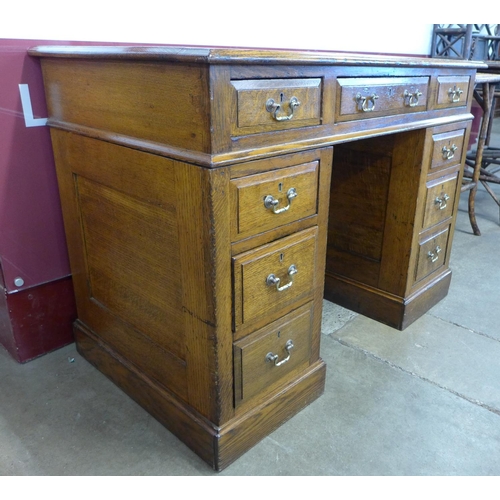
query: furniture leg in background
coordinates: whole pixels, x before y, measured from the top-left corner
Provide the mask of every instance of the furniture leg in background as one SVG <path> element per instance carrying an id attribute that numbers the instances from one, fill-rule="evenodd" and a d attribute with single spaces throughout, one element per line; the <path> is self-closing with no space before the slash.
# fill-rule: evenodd
<path id="1" fill-rule="evenodd" d="M 481 181 L 488 192 L 500 207 L 500 202 L 486 182 L 493 182 L 500 183 L 500 178 L 496 178 L 492 173 L 483 168 L 483 161 L 492 151 L 485 152 L 489 135 L 490 125 L 494 110 L 495 88 L 500 81 L 500 74 L 478 73 L 476 76 L 476 87 L 474 91 L 474 97 L 483 110 L 483 116 L 475 152 L 468 155 L 465 166 L 464 176 L 464 180 L 461 191 L 469 191 L 468 209 L 471 226 L 475 235 L 481 235 L 477 222 L 475 212 L 475 198 L 479 181 Z M 500 150 L 496 155 L 500 157 Z"/>

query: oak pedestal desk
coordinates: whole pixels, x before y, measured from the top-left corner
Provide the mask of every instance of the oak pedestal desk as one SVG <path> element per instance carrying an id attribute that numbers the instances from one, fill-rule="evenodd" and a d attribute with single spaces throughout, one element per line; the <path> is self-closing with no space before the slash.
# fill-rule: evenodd
<path id="1" fill-rule="evenodd" d="M 471 118 L 470 109 L 476 69 L 483 65 L 467 61 L 367 56 L 316 52 L 164 47 L 44 47 L 30 49 L 30 55 L 41 57 L 57 172 L 78 310 L 74 333 L 79 352 L 218 471 L 223 468 L 324 392 L 325 365 L 319 355 L 322 297 L 402 330 L 446 295 L 452 275 L 448 265 Z"/>

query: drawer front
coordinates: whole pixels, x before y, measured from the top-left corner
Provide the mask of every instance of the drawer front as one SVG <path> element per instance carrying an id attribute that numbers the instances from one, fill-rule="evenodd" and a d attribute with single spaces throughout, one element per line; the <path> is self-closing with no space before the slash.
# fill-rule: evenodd
<path id="1" fill-rule="evenodd" d="M 422 228 L 428 228 L 451 217 L 452 217 L 456 190 L 458 179 L 458 170 L 454 174 L 431 181 L 427 183 L 425 207 Z"/>
<path id="2" fill-rule="evenodd" d="M 231 180 L 231 194 L 232 240 L 248 237 L 289 223 L 316 214 L 318 202 L 318 189 L 319 161 L 315 161 L 308 163 Z"/>
<path id="3" fill-rule="evenodd" d="M 465 129 L 461 129 L 453 131 L 434 135 L 432 137 L 433 144 L 432 147 L 432 155 L 430 171 L 432 172 L 440 169 L 449 167 L 460 164 L 461 160 L 464 143 Z"/>
<path id="4" fill-rule="evenodd" d="M 431 274 L 444 266 L 446 260 L 449 235 L 449 227 L 446 227 L 445 229 L 420 242 L 419 246 L 416 270 L 415 275 L 415 284 Z"/>
<path id="5" fill-rule="evenodd" d="M 233 127 L 233 135 L 241 135 L 308 126 L 319 125 L 321 121 L 321 90 L 322 80 L 318 78 L 304 78 L 300 79 L 271 79 L 231 81 L 236 93 L 236 122 Z"/>
<path id="6" fill-rule="evenodd" d="M 313 227 L 256 249 L 234 257 L 233 262 L 234 284 L 234 327 L 236 331 L 242 325 L 246 326 L 259 319 L 276 316 L 287 309 L 298 306 L 312 299 L 315 279 L 314 272 L 316 263 L 317 243 L 317 227 Z"/>
<path id="7" fill-rule="evenodd" d="M 427 99 L 429 83 L 429 79 L 425 77 L 413 78 L 341 78 L 337 79 L 338 88 L 337 121 L 343 121 L 422 111 L 427 110 Z"/>
<path id="8" fill-rule="evenodd" d="M 438 78 L 438 87 L 436 107 L 439 108 L 446 108 L 460 106 L 466 106 L 469 92 L 470 76 L 443 76 Z"/>
<path id="9" fill-rule="evenodd" d="M 233 347 L 234 357 L 235 406 L 258 395 L 264 395 L 280 385 L 285 383 L 296 375 L 298 371 L 305 369 L 309 364 L 311 348 L 312 314 L 312 305 L 306 305 L 275 322 L 235 343 Z"/>

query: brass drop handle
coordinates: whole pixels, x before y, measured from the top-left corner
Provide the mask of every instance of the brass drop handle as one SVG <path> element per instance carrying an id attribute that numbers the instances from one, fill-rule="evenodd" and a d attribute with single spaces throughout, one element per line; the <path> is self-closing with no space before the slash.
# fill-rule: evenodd
<path id="1" fill-rule="evenodd" d="M 454 103 L 459 102 L 462 94 L 463 94 L 463 90 L 459 88 L 458 89 L 456 85 L 452 88 L 454 89 L 450 88 L 448 91 L 448 95 L 450 100 L 450 102 Z"/>
<path id="2" fill-rule="evenodd" d="M 455 144 L 451 144 L 453 145 L 449 148 L 448 149 L 445 145 L 442 149 L 443 160 L 449 160 L 453 158 L 458 148 Z"/>
<path id="3" fill-rule="evenodd" d="M 293 285 L 293 277 L 298 271 L 296 266 L 292 264 L 288 270 L 288 274 L 291 278 L 288 283 L 280 287 L 280 278 L 275 276 L 274 274 L 270 274 L 266 279 L 267 286 L 271 286 L 275 285 L 278 292 L 281 292 L 289 288 Z"/>
<path id="4" fill-rule="evenodd" d="M 276 121 L 286 121 L 292 119 L 296 108 L 300 106 L 301 103 L 299 101 L 296 97 L 292 97 L 288 103 L 289 109 L 289 113 L 285 115 L 278 116 L 278 113 L 282 107 L 282 104 L 276 102 L 271 98 L 267 100 L 266 105 L 266 109 L 272 116 Z"/>
<path id="5" fill-rule="evenodd" d="M 405 105 L 409 107 L 416 107 L 419 103 L 419 97 L 422 96 L 422 92 L 421 92 L 417 89 L 415 92 L 411 93 L 407 90 L 405 90 L 404 95 Z"/>
<path id="6" fill-rule="evenodd" d="M 359 92 L 356 96 L 356 101 L 358 105 L 358 110 L 361 111 L 366 112 L 370 112 L 375 110 L 375 101 L 380 97 L 374 93 L 372 95 L 368 96 L 362 96 Z"/>
<path id="7" fill-rule="evenodd" d="M 428 253 L 428 257 L 431 261 L 433 263 L 437 261 L 439 257 L 438 256 L 438 255 L 441 251 L 441 247 L 437 245 L 434 251 L 429 251 Z"/>
<path id="8" fill-rule="evenodd" d="M 446 192 L 442 197 L 437 197 L 435 200 L 435 204 L 438 205 L 439 210 L 442 210 L 446 208 L 447 206 L 447 202 L 450 198 L 448 194 L 447 196 Z"/>
<path id="9" fill-rule="evenodd" d="M 279 200 L 275 199 L 272 195 L 267 195 L 264 199 L 264 205 L 266 209 L 272 209 L 273 213 L 278 214 L 286 211 L 290 208 L 292 201 L 298 194 L 295 188 L 291 187 L 287 192 L 288 205 L 284 207 L 278 209 L 277 207 L 279 204 Z"/>
<path id="10" fill-rule="evenodd" d="M 291 356 L 290 350 L 295 347 L 292 340 L 288 340 L 285 345 L 285 349 L 288 354 L 286 358 L 285 358 L 280 361 L 278 361 L 279 355 L 269 352 L 266 356 L 266 362 L 270 362 L 274 363 L 274 366 L 280 366 L 288 362 Z"/>

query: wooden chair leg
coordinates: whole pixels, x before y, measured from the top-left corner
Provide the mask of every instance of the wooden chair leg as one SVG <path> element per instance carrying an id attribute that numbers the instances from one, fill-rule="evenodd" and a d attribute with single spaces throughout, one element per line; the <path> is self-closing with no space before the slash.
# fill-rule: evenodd
<path id="1" fill-rule="evenodd" d="M 490 88 L 490 84 L 485 82 L 482 86 L 483 95 L 480 97 L 475 89 L 474 94 L 477 101 L 483 109 L 483 117 L 478 138 L 474 169 L 472 179 L 473 186 L 469 194 L 469 200 L 468 204 L 469 218 L 474 235 L 480 236 L 481 234 L 477 222 L 475 212 L 475 201 L 482 163 L 485 144 L 488 137 L 489 123 L 490 121 L 494 96 L 494 85 Z"/>
<path id="2" fill-rule="evenodd" d="M 474 235 L 480 236 L 481 233 L 476 220 L 475 209 L 475 198 L 477 190 L 477 184 L 469 191 L 468 208 L 469 218 L 470 222 Z"/>

